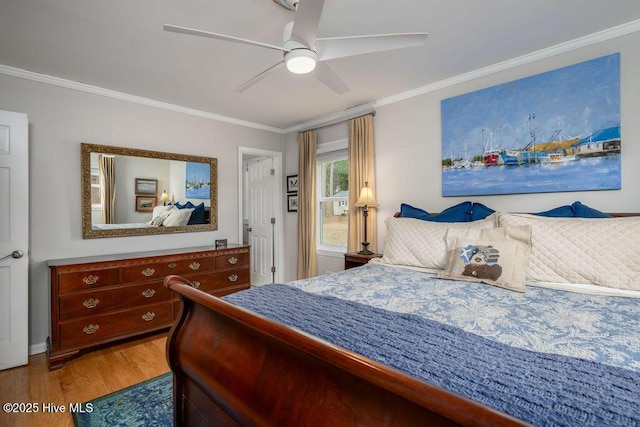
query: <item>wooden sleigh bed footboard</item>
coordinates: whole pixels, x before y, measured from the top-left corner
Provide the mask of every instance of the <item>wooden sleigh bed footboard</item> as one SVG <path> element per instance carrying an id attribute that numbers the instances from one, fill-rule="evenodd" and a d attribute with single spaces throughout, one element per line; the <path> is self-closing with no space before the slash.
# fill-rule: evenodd
<path id="1" fill-rule="evenodd" d="M 465 398 L 419 380 L 366 358 L 287 327 L 193 288 L 188 280 L 178 276 L 167 276 L 164 286 L 181 295 L 182 309 L 168 336 L 167 357 L 174 376 L 174 425 L 247 426 L 398 426 L 483 425 L 489 426 L 528 425 L 523 422 Z"/>

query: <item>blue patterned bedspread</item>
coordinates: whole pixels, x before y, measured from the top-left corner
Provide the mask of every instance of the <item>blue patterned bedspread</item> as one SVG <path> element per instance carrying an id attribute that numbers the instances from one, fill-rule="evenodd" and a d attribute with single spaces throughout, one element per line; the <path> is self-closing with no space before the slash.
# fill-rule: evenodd
<path id="1" fill-rule="evenodd" d="M 436 279 L 432 274 L 377 264 L 368 264 L 361 267 L 287 283 L 308 292 L 333 296 L 400 313 L 409 313 L 461 328 L 466 331 L 509 345 L 538 352 L 566 355 L 634 370 L 640 372 L 640 299 L 590 295 L 528 286 L 525 293 L 514 292 L 486 284 Z"/>
<path id="2" fill-rule="evenodd" d="M 227 296 L 226 300 L 298 329 L 449 390 L 536 425 L 571 426 L 640 425 L 640 417 L 636 402 L 640 392 L 640 372 L 625 369 L 576 358 L 524 350 L 470 333 L 458 328 L 410 314 L 397 313 L 342 299 L 308 293 L 287 285 L 267 285 Z"/>

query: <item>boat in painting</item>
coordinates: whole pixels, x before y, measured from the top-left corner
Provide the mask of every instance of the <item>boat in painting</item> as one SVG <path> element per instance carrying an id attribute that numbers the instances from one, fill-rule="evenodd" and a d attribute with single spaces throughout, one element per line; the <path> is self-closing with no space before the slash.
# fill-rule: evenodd
<path id="1" fill-rule="evenodd" d="M 607 156 L 613 154 L 619 154 L 621 150 L 620 125 L 609 127 L 598 131 L 581 140 L 574 145 L 573 149 L 575 156 L 579 158 Z"/>
<path id="2" fill-rule="evenodd" d="M 561 152 L 553 152 L 541 157 L 540 158 L 540 162 L 543 163 L 556 164 L 568 162 L 577 160 L 577 157 L 574 155 L 566 155 Z"/>
<path id="3" fill-rule="evenodd" d="M 485 166 L 497 166 L 502 164 L 501 155 L 500 157 L 501 151 L 497 149 L 491 149 L 493 150 L 488 150 L 484 152 L 483 157 L 483 162 Z"/>

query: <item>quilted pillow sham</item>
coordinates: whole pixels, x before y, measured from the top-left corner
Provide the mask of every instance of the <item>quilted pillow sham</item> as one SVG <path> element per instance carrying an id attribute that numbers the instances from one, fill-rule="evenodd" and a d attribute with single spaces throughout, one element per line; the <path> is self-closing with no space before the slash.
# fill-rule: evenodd
<path id="1" fill-rule="evenodd" d="M 440 222 L 426 221 L 413 218 L 387 218 L 385 222 L 387 229 L 387 238 L 382 261 L 388 264 L 400 265 L 432 269 L 443 270 L 446 266 L 447 250 L 445 238 L 447 231 L 452 228 L 460 228 L 464 229 L 473 228 L 492 228 L 496 225 L 495 214 L 482 220 L 471 222 Z"/>
<path id="2" fill-rule="evenodd" d="M 181 209 L 175 208 L 170 211 L 170 213 L 164 221 L 162 225 L 165 226 L 182 226 L 187 225 L 190 218 L 194 210 L 195 209 L 189 208 L 185 208 Z"/>
<path id="3" fill-rule="evenodd" d="M 519 292 L 526 292 L 526 282 L 527 270 L 531 249 L 531 226 L 522 226 L 520 227 L 501 227 L 489 229 L 474 229 L 468 230 L 452 229 L 448 231 L 446 237 L 448 254 L 446 270 L 438 274 L 437 278 L 479 282 L 486 283 L 492 285 Z"/>
<path id="4" fill-rule="evenodd" d="M 640 217 L 608 218 L 559 218 L 541 217 L 532 215 L 500 213 L 497 218 L 499 226 L 518 226 L 529 225 L 532 229 L 531 241 L 532 246 L 527 277 L 531 281 L 583 284 L 589 284 L 625 290 L 640 290 L 640 261 L 637 254 L 640 231 Z"/>

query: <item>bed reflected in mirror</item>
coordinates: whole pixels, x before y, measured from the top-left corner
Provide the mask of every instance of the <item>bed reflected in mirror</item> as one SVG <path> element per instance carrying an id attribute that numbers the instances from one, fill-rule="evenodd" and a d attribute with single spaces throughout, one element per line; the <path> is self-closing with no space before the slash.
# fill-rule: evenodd
<path id="1" fill-rule="evenodd" d="M 83 239 L 183 232 L 211 231 L 217 229 L 217 159 L 206 157 L 82 143 L 81 150 Z"/>

